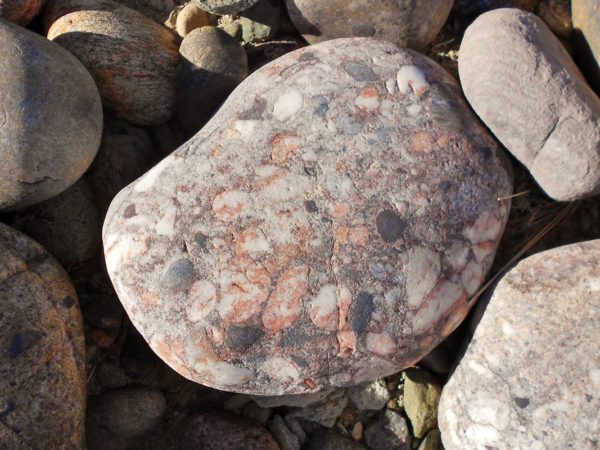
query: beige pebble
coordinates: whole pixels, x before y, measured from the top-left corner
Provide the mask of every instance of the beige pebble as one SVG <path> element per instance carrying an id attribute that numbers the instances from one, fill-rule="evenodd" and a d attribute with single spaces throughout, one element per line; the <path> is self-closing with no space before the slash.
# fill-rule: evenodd
<path id="1" fill-rule="evenodd" d="M 354 424 L 352 431 L 352 438 L 357 441 L 361 441 L 363 433 L 364 429 L 362 422 L 358 422 Z"/>
<path id="2" fill-rule="evenodd" d="M 183 38 L 193 30 L 210 24 L 209 14 L 196 6 L 194 3 L 188 3 L 177 15 L 175 28 L 178 34 Z"/>

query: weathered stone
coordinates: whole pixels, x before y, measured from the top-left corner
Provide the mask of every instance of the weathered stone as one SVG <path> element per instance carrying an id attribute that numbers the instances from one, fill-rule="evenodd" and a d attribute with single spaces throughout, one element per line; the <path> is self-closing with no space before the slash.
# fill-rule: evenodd
<path id="1" fill-rule="evenodd" d="M 330 428 L 334 426 L 338 417 L 341 415 L 348 402 L 348 398 L 344 389 L 340 390 L 337 390 L 330 394 L 326 399 L 321 402 L 300 408 L 293 408 L 290 413 L 290 417 L 298 417 L 324 426 Z"/>
<path id="2" fill-rule="evenodd" d="M 272 408 L 282 406 L 299 407 L 303 408 L 313 404 L 319 403 L 325 400 L 332 391 L 328 390 L 322 390 L 313 393 L 271 396 L 252 396 L 252 398 L 257 405 L 267 408 Z"/>
<path id="3" fill-rule="evenodd" d="M 225 32 L 215 27 L 208 26 L 190 32 L 183 41 L 179 50 L 182 57 L 179 78 L 179 87 L 177 105 L 177 119 L 184 130 L 191 134 L 196 133 L 206 122 L 238 84 L 248 76 L 248 65 L 246 53 L 239 43 Z"/>
<path id="4" fill-rule="evenodd" d="M 439 423 L 444 445 L 447 450 L 471 448 L 494 448 L 499 450 L 549 448 L 578 448 L 592 449 L 598 438 L 598 412 L 600 408 L 600 348 L 597 343 L 600 323 L 600 239 L 561 247 L 537 254 L 522 261 L 503 278 L 496 287 L 465 355 L 444 389 L 439 407 Z"/>
<path id="5" fill-rule="evenodd" d="M 364 440 L 368 447 L 374 450 L 387 450 L 391 449 L 398 450 L 406 450 L 410 449 L 410 433 L 406 421 L 398 412 L 387 409 L 381 413 L 377 419 L 366 427 L 364 434 Z"/>
<path id="6" fill-rule="evenodd" d="M 312 435 L 308 446 L 308 450 L 365 450 L 365 447 L 359 443 L 341 435 L 333 430 L 327 430 L 323 431 L 320 431 Z"/>
<path id="7" fill-rule="evenodd" d="M 243 408 L 242 414 L 247 417 L 264 426 L 266 426 L 272 414 L 272 410 L 269 408 L 263 408 L 252 402 Z"/>
<path id="8" fill-rule="evenodd" d="M 418 438 L 423 438 L 428 432 L 437 426 L 437 415 L 438 405 L 442 389 L 440 385 L 430 374 L 423 370 L 417 369 L 409 369 L 403 373 L 404 383 L 404 408 L 411 423 L 414 435 Z"/>
<path id="9" fill-rule="evenodd" d="M 228 450 L 232 449 L 257 450 L 281 450 L 270 434 L 262 427 L 243 417 L 214 411 L 216 412 L 199 414 L 191 419 L 183 439 L 183 449 Z"/>
<path id="10" fill-rule="evenodd" d="M 274 438 L 278 443 L 281 450 L 300 450 L 301 445 L 299 439 L 288 427 L 280 415 L 276 415 L 271 422 L 269 426 L 269 430 Z"/>
<path id="11" fill-rule="evenodd" d="M 75 289 L 61 267 L 39 244 L 0 222 L 0 302 L 1 306 L 0 323 L 0 345 L 2 349 L 0 353 L 0 416 L 2 423 L 0 427 L 0 441 L 3 449 L 40 448 L 40 443 L 45 448 L 80 448 L 82 444 L 85 409 L 85 382 L 83 325 Z"/>
<path id="12" fill-rule="evenodd" d="M 177 15 L 175 28 L 177 32 L 181 37 L 185 37 L 192 31 L 197 28 L 200 28 L 204 26 L 210 25 L 209 15 L 203 10 L 193 3 L 187 3 Z"/>
<path id="13" fill-rule="evenodd" d="M 290 18 L 302 36 L 311 44 L 327 40 L 344 37 L 371 37 L 391 42 L 403 47 L 422 49 L 432 42 L 446 21 L 454 1 L 446 0 L 362 0 L 351 2 L 347 0 L 285 0 Z"/>
<path id="14" fill-rule="evenodd" d="M 152 19 L 162 25 L 169 17 L 172 11 L 178 7 L 184 5 L 188 0 L 116 0 L 121 4 L 137 11 Z"/>
<path id="15" fill-rule="evenodd" d="M 108 448 L 112 450 L 126 450 L 138 438 L 149 432 L 158 425 L 166 411 L 167 405 L 165 397 L 160 390 L 142 386 L 129 386 L 124 388 L 110 391 L 96 397 L 91 397 L 89 401 L 86 423 L 86 433 L 87 449 L 92 450 L 103 450 Z"/>
<path id="16" fill-rule="evenodd" d="M 45 0 L 0 0 L 0 18 L 4 19 L 22 26 L 27 25 L 34 17 L 38 15 L 44 5 Z"/>
<path id="17" fill-rule="evenodd" d="M 100 251 L 101 245 L 101 220 L 90 184 L 85 177 L 79 180 L 67 190 L 55 197 L 19 211 L 12 222 L 13 226 L 37 241 L 65 267 L 77 262 L 82 262 L 92 257 Z"/>
<path id="18" fill-rule="evenodd" d="M 95 79 L 105 106 L 117 115 L 139 125 L 152 125 L 167 121 L 175 111 L 175 85 L 179 61 L 178 48 L 178 35 L 138 12 L 110 0 L 58 0 L 50 4 L 45 14 L 46 19 L 51 25 L 48 31 L 48 39 L 56 42 L 79 58 Z"/>
<path id="19" fill-rule="evenodd" d="M 235 14 L 245 10 L 257 3 L 260 0 L 194 0 L 200 8 L 211 13 L 220 15 L 231 14 Z"/>
<path id="20" fill-rule="evenodd" d="M 486 13 L 478 18 L 466 31 L 460 48 L 459 71 L 465 95 L 476 112 L 496 136 L 529 170 L 542 189 L 555 200 L 572 200 L 597 194 L 600 190 L 600 100 L 587 84 L 566 50 L 542 21 L 536 15 L 516 9 L 501 9 Z"/>
<path id="21" fill-rule="evenodd" d="M 18 209 L 55 196 L 69 187 L 84 173 L 91 163 L 99 147 L 102 127 L 102 109 L 97 88 L 86 69 L 68 52 L 38 35 L 18 26 L 0 19 L 0 60 L 3 68 L 0 77 L 0 210 Z"/>
<path id="22" fill-rule="evenodd" d="M 534 10 L 540 0 L 455 0 L 455 4 L 454 8 L 459 14 L 467 16 L 477 16 L 493 9 L 506 8 L 517 8 L 530 11 Z"/>
<path id="23" fill-rule="evenodd" d="M 571 0 L 542 0 L 537 7 L 536 12 L 554 33 L 563 38 L 569 38 L 573 29 L 571 14 Z"/>
<path id="24" fill-rule="evenodd" d="M 378 410 L 384 408 L 389 399 L 391 397 L 384 379 L 378 379 L 371 382 L 348 389 L 348 394 L 350 399 L 359 410 Z"/>
<path id="25" fill-rule="evenodd" d="M 281 0 L 260 0 L 257 4 L 236 16 L 225 16 L 219 20 L 219 27 L 236 39 L 249 43 L 262 42 L 272 37 L 277 31 L 279 26 L 281 11 Z"/>
<path id="26" fill-rule="evenodd" d="M 397 372 L 419 360 L 457 326 L 471 308 L 467 298 L 477 290 L 490 265 L 508 213 L 509 203 L 497 199 L 512 192 L 509 170 L 497 147 L 463 102 L 458 84 L 434 62 L 415 52 L 376 40 L 355 38 L 327 42 L 293 52 L 263 67 L 242 83 L 203 130 L 115 198 L 104 225 L 104 242 L 108 271 L 131 319 L 160 357 L 186 377 L 221 389 L 265 395 L 313 392 L 334 387 L 353 385 Z"/>
<path id="27" fill-rule="evenodd" d="M 576 59 L 588 79 L 596 91 L 600 96 L 600 9 L 596 0 L 572 0 L 572 14 L 573 26 L 575 30 L 576 52 Z"/>

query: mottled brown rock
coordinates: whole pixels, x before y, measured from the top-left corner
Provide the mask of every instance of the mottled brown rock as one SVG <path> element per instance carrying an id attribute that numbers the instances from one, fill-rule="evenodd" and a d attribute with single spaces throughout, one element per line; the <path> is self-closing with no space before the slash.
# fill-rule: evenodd
<path id="1" fill-rule="evenodd" d="M 522 261 L 500 280 L 483 315 L 465 355 L 443 391 L 438 416 L 444 447 L 448 450 L 491 448 L 502 450 L 525 449 L 593 449 L 598 438 L 598 412 L 600 408 L 600 348 L 597 343 L 600 326 L 600 241 L 596 240 L 560 247 L 537 254 Z"/>
<path id="2" fill-rule="evenodd" d="M 572 0 L 572 16 L 577 48 L 577 60 L 598 95 L 600 95 L 600 6 L 596 0 Z"/>
<path id="3" fill-rule="evenodd" d="M 48 22 L 55 18 L 48 32 L 48 37 L 77 56 L 91 73 L 97 83 L 104 105 L 118 116 L 138 125 L 151 125 L 166 122 L 175 112 L 175 85 L 179 60 L 178 49 L 178 36 L 170 30 L 158 24 L 140 13 L 108 0 L 99 0 L 99 6 L 90 5 L 88 0 L 60 0 L 46 12 Z"/>
<path id="4" fill-rule="evenodd" d="M 310 44 L 341 37 L 371 37 L 395 43 L 402 47 L 406 46 L 417 49 L 422 49 L 432 42 L 443 26 L 453 5 L 453 0 L 361 0 L 357 1 L 343 0 L 285 0 L 290 18 L 298 30 Z"/>
<path id="5" fill-rule="evenodd" d="M 187 450 L 229 450 L 233 449 L 256 450 L 279 450 L 279 446 L 269 432 L 259 425 L 245 418 L 231 414 L 216 411 L 197 415 L 191 419 L 184 436 L 182 449 Z"/>
<path id="6" fill-rule="evenodd" d="M 509 203 L 497 199 L 512 192 L 511 179 L 502 154 L 463 101 L 458 83 L 434 62 L 416 52 L 371 39 L 356 38 L 331 41 L 292 52 L 268 64 L 243 81 L 201 132 L 119 194 L 112 203 L 104 227 L 105 254 L 110 277 L 133 323 L 161 358 L 186 377 L 220 389 L 266 395 L 303 393 L 356 384 L 394 373 L 418 361 L 458 325 L 471 306 L 467 299 L 477 290 L 491 262 L 507 216 Z"/>
<path id="7" fill-rule="evenodd" d="M 7 20 L 22 26 L 27 25 L 34 17 L 38 15 L 44 5 L 45 0 L 0 0 L 0 18 Z"/>
<path id="8" fill-rule="evenodd" d="M 2 447 L 8 449 L 40 448 L 42 442 L 43 448 L 68 449 L 81 448 L 85 408 L 85 383 L 83 326 L 76 293 L 67 275 L 58 263 L 38 244 L 19 232 L 0 223 L 0 327 L 0 393 L 0 442 Z"/>
<path id="9" fill-rule="evenodd" d="M 466 31 L 460 48 L 459 73 L 464 92 L 473 109 L 510 152 L 526 166 L 542 189 L 551 197 L 559 201 L 573 200 L 594 195 L 600 192 L 600 100 L 590 88 L 565 49 L 544 23 L 533 14 L 516 9 L 499 9 L 480 16 Z"/>
<path id="10" fill-rule="evenodd" d="M 67 189 L 82 175 L 92 162 L 100 143 L 102 124 L 102 109 L 99 94 L 92 78 L 80 62 L 65 50 L 40 36 L 25 29 L 0 19 L 0 59 L 2 66 L 0 79 L 0 211 L 21 208 L 52 197 Z"/>
<path id="11" fill-rule="evenodd" d="M 248 75 L 248 62 L 246 53 L 239 43 L 224 31 L 215 27 L 207 26 L 200 29 L 195 29 L 185 37 L 179 50 L 182 58 L 179 76 L 179 89 L 177 99 L 177 119 L 180 125 L 190 136 L 196 133 L 201 128 L 238 84 L 242 82 Z"/>
<path id="12" fill-rule="evenodd" d="M 199 7 L 211 13 L 220 15 L 231 14 L 235 14 L 245 10 L 257 3 L 260 0 L 194 0 Z"/>

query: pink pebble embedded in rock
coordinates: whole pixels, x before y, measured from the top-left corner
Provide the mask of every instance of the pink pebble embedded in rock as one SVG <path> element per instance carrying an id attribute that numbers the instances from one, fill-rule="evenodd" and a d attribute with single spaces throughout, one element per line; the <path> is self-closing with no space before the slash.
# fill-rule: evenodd
<path id="1" fill-rule="evenodd" d="M 212 120 L 192 139 L 119 194 L 112 203 L 104 227 L 105 256 L 110 277 L 132 321 L 158 355 L 181 374 L 197 382 L 220 389 L 262 395 L 305 393 L 358 384 L 397 372 L 422 358 L 459 324 L 472 305 L 468 300 L 481 284 L 491 264 L 508 215 L 509 203 L 497 199 L 512 192 L 511 172 L 503 155 L 464 103 L 458 83 L 433 61 L 415 52 L 373 39 L 353 38 L 326 42 L 289 53 L 256 71 L 235 90 Z"/>

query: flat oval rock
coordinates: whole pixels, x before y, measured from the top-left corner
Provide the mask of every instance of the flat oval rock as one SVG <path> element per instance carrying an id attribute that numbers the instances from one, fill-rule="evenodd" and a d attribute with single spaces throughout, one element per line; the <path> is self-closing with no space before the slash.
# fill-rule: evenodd
<path id="1" fill-rule="evenodd" d="M 75 290 L 64 270 L 41 246 L 26 236 L 0 222 L 0 326 L 2 330 L 0 337 L 0 393 L 0 415 L 2 422 L 0 429 L 0 441 L 4 449 L 37 448 L 43 443 L 43 447 L 61 449 L 82 448 L 85 408 L 85 369 L 83 325 Z"/>
<path id="2" fill-rule="evenodd" d="M 10 21 L 22 26 L 27 25 L 41 10 L 44 5 L 44 0 L 0 0 L 0 18 Z"/>
<path id="3" fill-rule="evenodd" d="M 466 31 L 460 48 L 459 73 L 464 93 L 474 110 L 509 151 L 526 166 L 542 189 L 551 197 L 560 201 L 573 200 L 597 194 L 600 190 L 600 100 L 588 85 L 562 44 L 539 18 L 533 14 L 516 9 L 499 9 L 480 16 Z"/>
<path id="4" fill-rule="evenodd" d="M 438 416 L 444 447 L 448 450 L 479 449 L 593 449 L 598 438 L 598 412 L 600 408 L 600 348 L 597 343 L 600 326 L 600 239 L 557 248 L 534 255 L 522 261 L 500 280 L 478 325 L 473 338 L 463 358 L 442 393 Z"/>
<path id="5" fill-rule="evenodd" d="M 220 15 L 235 14 L 245 10 L 257 3 L 260 0 L 195 0 L 195 3 L 202 9 L 211 13 Z"/>
<path id="6" fill-rule="evenodd" d="M 402 47 L 406 46 L 420 50 L 433 41 L 446 21 L 453 5 L 453 0 L 361 0 L 357 1 L 341 0 L 286 0 L 289 16 L 295 27 L 309 43 L 314 43 L 337 38 L 350 37 L 371 37 L 395 43 Z"/>
<path id="7" fill-rule="evenodd" d="M 512 192 L 511 178 L 503 156 L 463 101 L 458 83 L 434 62 L 413 51 L 373 39 L 356 38 L 331 41 L 291 52 L 259 69 L 241 83 L 202 131 L 114 198 L 103 231 L 107 267 L 120 298 L 132 320 L 154 350 L 179 373 L 198 382 L 221 389 L 265 395 L 313 392 L 331 387 L 352 385 L 391 374 L 419 360 L 458 325 L 470 307 L 467 298 L 476 291 L 491 263 L 510 205 L 497 199 Z"/>
<path id="8" fill-rule="evenodd" d="M 0 60 L 3 66 L 0 85 L 0 211 L 21 208 L 50 198 L 62 192 L 74 183 L 87 169 L 96 155 L 100 142 L 102 130 L 102 108 L 98 91 L 91 76 L 79 61 L 61 47 L 28 30 L 0 19 Z"/>
<path id="9" fill-rule="evenodd" d="M 175 111 L 175 90 L 178 62 L 178 35 L 138 12 L 108 0 L 100 0 L 97 7 L 88 1 L 76 0 L 61 0 L 52 5 L 46 13 L 47 18 L 59 17 L 52 24 L 48 32 L 48 39 L 55 41 L 79 58 L 95 79 L 106 107 L 117 115 L 137 125 L 153 125 L 166 122 Z"/>

